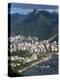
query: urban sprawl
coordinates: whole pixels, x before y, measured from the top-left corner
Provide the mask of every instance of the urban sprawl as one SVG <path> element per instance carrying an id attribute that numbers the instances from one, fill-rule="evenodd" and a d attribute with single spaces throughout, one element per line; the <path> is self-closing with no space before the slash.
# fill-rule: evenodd
<path id="1" fill-rule="evenodd" d="M 11 57 L 11 61 L 14 61 L 19 60 L 19 63 L 16 63 L 11 62 L 11 65 L 13 67 L 20 66 L 21 65 L 20 62 L 23 60 L 24 65 L 26 63 L 28 63 L 36 60 L 39 58 L 37 56 L 41 54 L 41 53 L 54 52 L 58 52 L 58 46 L 57 41 L 52 41 L 50 44 L 49 40 L 41 40 L 43 41 L 38 40 L 38 38 L 37 37 L 33 37 L 29 36 L 27 37 L 22 35 L 18 35 L 18 36 L 11 37 L 9 38 L 10 44 L 10 49 L 9 47 L 10 53 L 10 55 L 14 52 L 22 50 L 22 51 L 26 51 L 26 50 L 30 52 L 27 54 L 31 54 L 33 55 L 29 57 L 25 56 L 27 57 L 23 57 L 16 55 L 18 56 L 13 56 L 11 55 Z M 17 54 L 18 54 L 18 53 L 17 52 Z"/>

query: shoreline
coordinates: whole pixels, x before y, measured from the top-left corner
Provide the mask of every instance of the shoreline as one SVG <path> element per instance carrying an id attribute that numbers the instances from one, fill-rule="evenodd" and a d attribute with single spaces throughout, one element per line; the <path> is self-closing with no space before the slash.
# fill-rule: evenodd
<path id="1" fill-rule="evenodd" d="M 51 59 L 52 55 L 50 55 L 50 56 L 45 58 L 42 60 L 37 61 L 32 64 L 29 66 L 23 69 L 19 70 L 18 69 L 18 73 L 20 73 L 36 65 L 40 63 L 48 60 Z"/>

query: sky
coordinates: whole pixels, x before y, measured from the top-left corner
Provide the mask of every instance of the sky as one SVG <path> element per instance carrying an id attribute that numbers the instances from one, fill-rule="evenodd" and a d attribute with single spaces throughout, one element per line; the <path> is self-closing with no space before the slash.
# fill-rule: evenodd
<path id="1" fill-rule="evenodd" d="M 25 15 L 33 11 L 33 9 L 44 10 L 48 11 L 52 13 L 53 12 L 58 12 L 58 6 L 47 5 L 43 5 L 31 4 L 26 4 L 14 3 L 9 3 L 8 6 L 8 12 L 12 14 L 14 13 L 25 14 Z"/>

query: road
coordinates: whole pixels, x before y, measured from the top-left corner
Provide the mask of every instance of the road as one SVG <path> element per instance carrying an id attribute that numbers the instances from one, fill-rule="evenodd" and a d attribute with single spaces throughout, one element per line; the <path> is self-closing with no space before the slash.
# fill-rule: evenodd
<path id="1" fill-rule="evenodd" d="M 50 55 L 50 56 L 38 61 L 37 61 L 33 63 L 29 66 L 23 69 L 17 71 L 20 73 L 36 65 L 42 62 L 46 61 L 50 59 L 52 55 Z"/>

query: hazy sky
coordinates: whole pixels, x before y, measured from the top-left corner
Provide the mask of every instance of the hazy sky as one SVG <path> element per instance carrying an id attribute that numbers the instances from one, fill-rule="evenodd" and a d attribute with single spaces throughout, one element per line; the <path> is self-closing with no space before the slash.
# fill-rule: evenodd
<path id="1" fill-rule="evenodd" d="M 50 5 L 52 6 L 46 5 L 39 5 L 33 4 L 35 5 L 31 4 L 25 4 L 15 3 L 11 3 L 13 4 L 8 4 L 8 9 L 9 11 L 7 12 L 12 13 L 17 13 L 24 14 L 28 14 L 28 13 L 33 11 L 33 9 L 46 10 L 50 12 L 58 12 L 58 6 L 54 6 Z"/>

